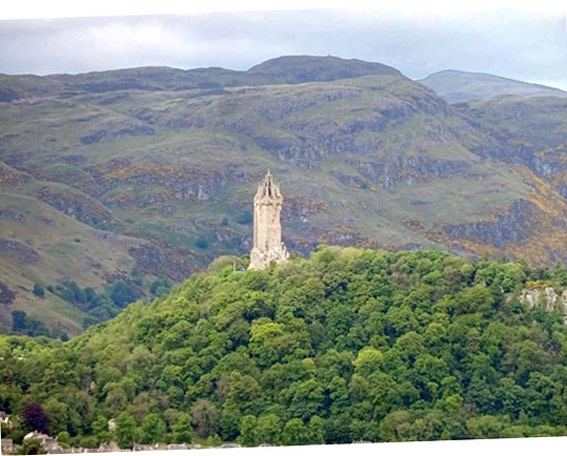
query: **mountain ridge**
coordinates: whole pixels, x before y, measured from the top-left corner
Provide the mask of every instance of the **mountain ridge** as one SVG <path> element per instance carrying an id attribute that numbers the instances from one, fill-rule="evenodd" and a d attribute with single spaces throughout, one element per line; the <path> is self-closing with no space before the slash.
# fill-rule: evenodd
<path id="1" fill-rule="evenodd" d="M 178 82 L 169 80 L 170 89 L 127 88 L 128 78 L 112 79 L 112 74 L 90 76 L 80 84 L 91 84 L 92 91 L 64 89 L 60 80 L 53 96 L 40 96 L 45 87 L 22 81 L 25 90 L 37 96 L 2 103 L 0 114 L 0 238 L 10 241 L 0 251 L 0 284 L 18 296 L 16 302 L 30 302 L 30 317 L 42 319 L 41 307 L 60 306 L 60 295 L 73 297 L 72 306 L 89 311 L 88 324 L 115 314 L 128 299 L 155 297 L 155 291 L 182 279 L 222 254 L 245 254 L 251 249 L 251 203 L 257 183 L 269 167 L 279 182 L 286 201 L 282 212 L 284 241 L 290 249 L 306 255 L 320 243 L 402 249 L 444 249 L 473 258 L 508 256 L 543 265 L 566 260 L 567 166 L 563 158 L 567 128 L 567 100 L 556 97 L 504 97 L 451 105 L 428 87 L 389 70 L 347 61 L 345 71 L 382 72 L 344 79 L 249 86 L 211 86 L 176 90 Z M 114 239 L 121 247 L 94 249 L 89 261 L 94 272 L 84 281 L 79 272 L 69 274 L 67 265 L 76 263 L 85 231 L 85 238 Z M 10 250 L 14 240 L 38 252 L 39 263 L 21 266 Z M 304 66 L 284 60 L 284 77 L 279 73 L 282 60 L 272 61 L 278 78 L 301 79 Z M 7 303 L 0 313 L 0 323 L 6 332 L 10 327 L 10 311 L 23 309 L 22 304 Z M 8 193 L 34 198 L 37 203 L 26 210 L 11 203 Z M 31 220 L 51 220 L 50 231 L 23 230 Z M 334 63 L 307 75 L 311 78 L 325 77 L 344 60 L 330 60 Z M 59 215 L 53 216 L 51 211 L 74 219 L 73 235 Z M 96 289 L 94 301 L 85 303 L 85 287 Z M 36 284 L 47 290 L 41 300 L 32 293 Z M 84 323 L 78 316 L 72 334 Z"/>
<path id="2" fill-rule="evenodd" d="M 246 70 L 233 70 L 220 67 L 207 67 L 184 69 L 165 66 L 148 66 L 70 74 L 65 73 L 40 76 L 34 75 L 0 75 L 0 96 L 6 101 L 12 101 L 19 98 L 9 98 L 11 94 L 16 94 L 23 99 L 26 92 L 26 80 L 31 80 L 52 85 L 44 89 L 52 95 L 64 93 L 65 91 L 102 92 L 127 89 L 152 90 L 185 90 L 199 88 L 231 87 L 276 84 L 328 81 L 374 74 L 384 74 L 401 75 L 398 70 L 383 64 L 362 61 L 357 59 L 344 59 L 328 56 L 283 56 L 265 61 Z M 18 95 L 18 88 L 22 92 Z"/>

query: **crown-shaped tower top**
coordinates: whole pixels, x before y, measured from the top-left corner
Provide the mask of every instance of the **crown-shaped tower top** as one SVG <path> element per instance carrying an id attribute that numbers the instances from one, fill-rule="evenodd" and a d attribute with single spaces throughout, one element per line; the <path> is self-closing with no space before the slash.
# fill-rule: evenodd
<path id="1" fill-rule="evenodd" d="M 259 185 L 255 198 L 255 202 L 266 199 L 273 200 L 278 200 L 283 201 L 283 199 L 279 186 L 276 182 L 271 173 L 269 169 L 263 180 Z"/>

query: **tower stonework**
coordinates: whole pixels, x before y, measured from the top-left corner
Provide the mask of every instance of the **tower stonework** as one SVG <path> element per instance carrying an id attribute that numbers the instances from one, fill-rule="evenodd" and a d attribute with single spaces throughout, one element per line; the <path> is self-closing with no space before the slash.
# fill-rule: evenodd
<path id="1" fill-rule="evenodd" d="M 249 269 L 266 269 L 273 260 L 279 264 L 288 262 L 289 254 L 281 239 L 281 211 L 283 204 L 283 197 L 278 186 L 269 170 L 260 185 L 254 198 L 254 244 L 250 254 L 250 262 Z"/>

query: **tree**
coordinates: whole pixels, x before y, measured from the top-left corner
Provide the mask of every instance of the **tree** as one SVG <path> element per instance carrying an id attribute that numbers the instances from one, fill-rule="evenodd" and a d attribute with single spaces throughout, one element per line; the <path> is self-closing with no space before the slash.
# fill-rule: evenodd
<path id="1" fill-rule="evenodd" d="M 281 440 L 284 445 L 303 445 L 309 443 L 309 433 L 304 424 L 303 421 L 297 418 L 293 418 L 287 422 L 282 433 Z"/>
<path id="2" fill-rule="evenodd" d="M 357 358 L 354 363 L 356 369 L 355 371 L 363 376 L 367 376 L 372 373 L 379 369 L 382 365 L 383 361 L 383 357 L 382 353 L 378 350 L 374 348 L 370 347 L 364 347 L 358 354 Z"/>
<path id="3" fill-rule="evenodd" d="M 170 291 L 171 287 L 170 283 L 165 279 L 161 278 L 158 278 L 152 282 L 149 289 L 151 294 L 158 297 L 166 294 Z"/>
<path id="4" fill-rule="evenodd" d="M 57 440 L 59 444 L 65 448 L 68 448 L 70 443 L 70 434 L 66 431 L 62 431 L 57 434 Z"/>
<path id="5" fill-rule="evenodd" d="M 35 283 L 33 288 L 33 292 L 36 296 L 40 297 L 44 297 L 45 295 L 45 291 L 43 287 L 38 283 Z"/>
<path id="6" fill-rule="evenodd" d="M 466 289 L 457 297 L 455 311 L 460 314 L 477 312 L 480 313 L 487 313 L 492 310 L 494 299 L 489 288 L 481 285 L 477 285 Z"/>
<path id="7" fill-rule="evenodd" d="M 44 408 L 45 413 L 49 416 L 49 428 L 50 432 L 54 435 L 67 430 L 69 422 L 69 418 L 68 409 L 67 405 L 61 402 L 54 398 L 51 398 L 45 403 Z"/>
<path id="8" fill-rule="evenodd" d="M 311 379 L 295 385 L 288 390 L 289 412 L 292 416 L 307 419 L 312 416 L 319 414 L 323 410 L 324 396 L 324 389 L 319 385 L 315 379 Z"/>
<path id="9" fill-rule="evenodd" d="M 469 418 L 466 423 L 469 434 L 473 439 L 499 438 L 504 428 L 503 422 L 494 416 L 487 415 L 485 416 Z"/>
<path id="10" fill-rule="evenodd" d="M 45 412 L 40 404 L 35 402 L 30 402 L 23 407 L 22 413 L 22 417 L 27 426 L 32 430 L 36 430 L 43 433 L 49 433 L 49 417 Z"/>
<path id="11" fill-rule="evenodd" d="M 239 271 L 247 258 L 225 257 L 151 304 L 135 303 L 112 323 L 97 326 L 67 345 L 44 337 L 0 336 L 0 388 L 0 409 L 12 414 L 12 427 L 2 426 L 3 435 L 18 442 L 33 428 L 23 417 L 30 402 L 40 402 L 49 432 L 67 441 L 66 431 L 72 435 L 71 444 L 95 445 L 114 440 L 127 449 L 135 442 L 198 442 L 204 446 L 236 441 L 244 445 L 273 444 L 346 443 L 354 440 L 393 441 L 503 437 L 567 434 L 567 336 L 559 311 L 522 302 L 525 292 L 559 286 L 552 279 L 564 275 L 522 265 L 507 270 L 500 262 L 482 261 L 474 264 L 436 252 L 377 252 L 325 247 L 308 259 L 299 259 L 262 271 Z M 102 318 L 101 305 L 109 315 L 119 310 L 106 295 L 91 315 Z M 23 333 L 42 333 L 42 327 L 28 316 Z M 76 298 L 77 285 L 67 284 L 66 288 Z M 85 291 L 88 307 L 92 305 L 92 294 Z M 112 416 L 115 427 L 107 428 Z"/>
<path id="12" fill-rule="evenodd" d="M 342 377 L 334 376 L 331 381 L 327 387 L 328 397 L 332 401 L 330 405 L 329 409 L 331 413 L 339 413 L 348 407 L 348 392 L 346 380 Z"/>
<path id="13" fill-rule="evenodd" d="M 118 416 L 115 421 L 116 428 L 115 432 L 116 436 L 116 440 L 119 447 L 125 449 L 132 448 L 135 438 L 136 423 L 133 417 L 125 412 L 121 412 Z"/>
<path id="14" fill-rule="evenodd" d="M 401 410 L 399 411 L 394 411 L 385 417 L 380 424 L 380 435 L 383 441 L 406 441 L 412 439 L 412 433 L 411 414 L 407 411 Z"/>
<path id="15" fill-rule="evenodd" d="M 172 427 L 173 434 L 173 438 L 176 443 L 192 443 L 192 434 L 191 436 L 192 428 L 192 423 L 190 415 L 186 413 L 181 413 Z"/>
<path id="16" fill-rule="evenodd" d="M 276 445 L 280 443 L 280 435 L 282 431 L 282 424 L 280 418 L 275 414 L 271 413 L 266 415 L 261 416 L 258 420 L 257 425 L 258 434 L 260 442 L 258 443 L 267 443 L 272 445 Z"/>
<path id="17" fill-rule="evenodd" d="M 201 399 L 193 406 L 191 410 L 192 422 L 195 429 L 195 434 L 200 438 L 206 438 L 217 433 L 218 429 L 217 416 L 216 408 L 207 400 Z"/>
<path id="18" fill-rule="evenodd" d="M 116 383 L 112 383 L 113 386 L 109 390 L 107 394 L 105 402 L 108 407 L 110 414 L 115 416 L 119 413 L 124 410 L 128 402 L 128 398 L 122 387 Z"/>
<path id="19" fill-rule="evenodd" d="M 132 302 L 136 301 L 136 296 L 131 286 L 123 281 L 118 281 L 113 284 L 111 288 L 110 297 L 116 306 L 121 308 Z"/>
<path id="20" fill-rule="evenodd" d="M 42 445 L 40 441 L 36 439 L 28 439 L 23 442 L 22 448 L 18 454 L 25 455 L 31 455 L 46 454 L 46 452 Z"/>
<path id="21" fill-rule="evenodd" d="M 95 290 L 91 287 L 86 287 L 84 290 L 86 301 L 90 304 L 95 305 L 98 303 L 98 299 L 99 299 Z"/>
<path id="22" fill-rule="evenodd" d="M 92 423 L 92 431 L 96 438 L 98 443 L 111 442 L 111 435 L 108 428 L 108 419 L 102 415 L 98 415 Z"/>
<path id="23" fill-rule="evenodd" d="M 166 429 L 166 425 L 162 417 L 152 412 L 143 419 L 141 428 L 142 432 L 142 437 L 141 442 L 146 444 L 151 443 L 155 443 L 164 442 L 165 435 Z"/>
<path id="24" fill-rule="evenodd" d="M 206 250 L 209 246 L 209 243 L 206 237 L 202 235 L 200 236 L 199 236 L 195 242 L 195 244 L 198 248 L 202 250 Z"/>
<path id="25" fill-rule="evenodd" d="M 83 436 L 78 439 L 78 443 L 79 447 L 84 448 L 92 448 L 96 447 L 97 443 L 97 441 L 96 437 L 92 436 Z"/>
<path id="26" fill-rule="evenodd" d="M 309 443 L 314 444 L 321 444 L 325 443 L 325 423 L 323 419 L 318 416 L 313 416 L 310 420 L 308 424 Z"/>
<path id="27" fill-rule="evenodd" d="M 257 446 L 259 442 L 259 435 L 257 427 L 257 418 L 251 415 L 247 415 L 242 418 L 241 427 L 241 432 L 240 436 L 238 440 L 241 445 L 247 447 Z"/>
<path id="28" fill-rule="evenodd" d="M 18 310 L 14 310 L 12 313 L 12 331 L 19 333 L 26 331 L 27 327 L 27 315 L 25 311 Z"/>
<path id="29" fill-rule="evenodd" d="M 342 413 L 334 414 L 327 419 L 325 425 L 326 443 L 347 443 L 351 441 L 350 427 L 352 424 L 352 415 L 346 411 L 342 411 Z"/>

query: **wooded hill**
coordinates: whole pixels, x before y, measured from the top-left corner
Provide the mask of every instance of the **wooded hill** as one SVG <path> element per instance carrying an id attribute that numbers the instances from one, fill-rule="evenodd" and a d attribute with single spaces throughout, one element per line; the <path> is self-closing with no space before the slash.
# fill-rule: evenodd
<path id="1" fill-rule="evenodd" d="M 0 337 L 0 409 L 13 415 L 14 426 L 2 434 L 18 441 L 30 428 L 39 427 L 53 435 L 70 433 L 72 443 L 90 447 L 115 438 L 124 449 L 136 442 L 238 442 L 243 445 L 274 444 L 338 443 L 358 440 L 391 441 L 567 435 L 567 328 L 563 323 L 563 311 L 539 299 L 532 307 L 520 298 L 522 291 L 553 289 L 559 293 L 567 287 L 567 268 L 531 268 L 524 262 L 469 261 L 436 251 L 394 252 L 322 247 L 308 259 L 297 258 L 287 264 L 262 271 L 239 271 L 242 260 L 236 257 L 218 258 L 205 273 L 196 274 L 168 294 L 149 303 L 138 302 L 127 307 L 117 318 L 89 329 L 66 344 L 52 339 L 5 336 Z M 108 420 L 115 419 L 116 431 L 108 432 Z"/>

